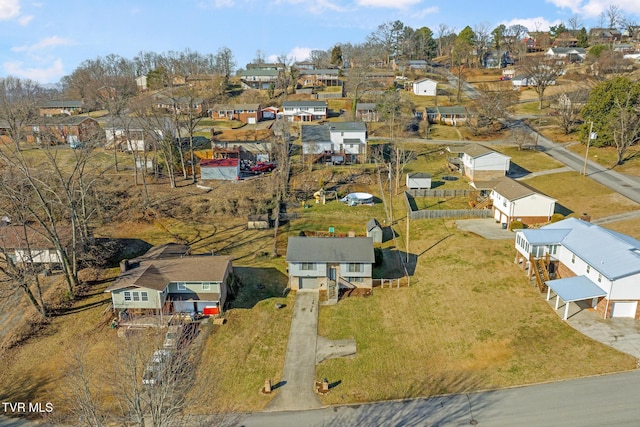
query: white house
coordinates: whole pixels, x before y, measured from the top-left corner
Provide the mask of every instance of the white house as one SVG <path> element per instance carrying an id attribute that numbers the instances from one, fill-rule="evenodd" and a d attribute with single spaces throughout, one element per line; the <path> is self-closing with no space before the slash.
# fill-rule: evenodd
<path id="1" fill-rule="evenodd" d="M 62 256 L 59 250 L 45 237 L 45 233 L 40 227 L 17 225 L 13 225 L 5 218 L 0 223 L 0 257 L 8 257 L 13 263 L 24 264 L 42 264 L 47 265 L 62 263 Z M 71 234 L 69 227 L 62 227 L 57 230 L 64 239 L 64 245 L 68 244 L 69 237 Z"/>
<path id="2" fill-rule="evenodd" d="M 106 140 L 105 148 L 113 148 L 114 142 L 120 150 L 131 152 L 143 152 L 150 151 L 156 142 L 161 141 L 168 132 L 175 137 L 175 128 L 169 118 L 165 119 L 162 123 L 152 124 L 142 120 L 129 118 L 125 120 L 112 121 L 104 128 Z"/>
<path id="3" fill-rule="evenodd" d="M 493 203 L 494 219 L 508 227 L 512 221 L 516 220 L 528 225 L 532 224 L 548 222 L 553 214 L 555 209 L 555 204 L 557 200 L 541 193 L 523 183 L 504 176 L 493 182 L 492 190 L 489 196 Z"/>
<path id="4" fill-rule="evenodd" d="M 585 49 L 580 47 L 550 47 L 545 53 L 546 58 L 552 58 L 570 62 L 580 62 L 586 58 L 587 54 Z"/>
<path id="5" fill-rule="evenodd" d="M 327 117 L 327 112 L 328 104 L 324 101 L 283 101 L 282 106 L 284 118 L 291 122 L 296 122 L 300 121 L 304 122 L 318 120 L 325 120 Z"/>
<path id="6" fill-rule="evenodd" d="M 553 279 L 545 282 L 548 286 L 547 299 L 551 299 L 551 291 L 556 294 L 556 309 L 562 299 L 566 304 L 564 320 L 568 316 L 568 307 L 571 302 L 586 301 L 604 318 L 619 317 L 640 318 L 640 241 L 630 236 L 604 228 L 576 218 L 570 218 L 536 229 L 524 229 L 516 232 L 516 261 L 527 265 L 531 256 L 536 259 L 549 257 L 551 263 L 549 269 Z"/>
<path id="7" fill-rule="evenodd" d="M 448 160 L 451 164 L 458 168 L 461 173 L 466 176 L 472 181 L 489 181 L 494 180 L 506 175 L 510 167 L 510 157 L 479 144 L 472 143 L 460 146 L 452 147 L 446 149 L 453 154 L 458 156 Z"/>
<path id="8" fill-rule="evenodd" d="M 365 122 L 333 122 L 328 124 L 316 125 L 304 125 L 301 129 L 301 136 L 303 152 L 304 155 L 320 155 L 331 156 L 330 162 L 339 163 L 348 162 L 355 163 L 363 161 L 367 150 L 367 131 Z"/>
<path id="9" fill-rule="evenodd" d="M 292 290 L 309 289 L 317 289 L 326 291 L 329 300 L 337 300 L 339 288 L 361 288 L 372 289 L 372 273 L 375 260 L 373 246 L 373 239 L 369 237 L 351 237 L 339 238 L 317 237 L 289 237 L 288 242 L 286 260 L 288 264 L 289 286 Z"/>
<path id="10" fill-rule="evenodd" d="M 437 92 L 437 81 L 426 78 L 418 80 L 413 83 L 413 93 L 417 95 L 424 96 L 436 96 Z"/>

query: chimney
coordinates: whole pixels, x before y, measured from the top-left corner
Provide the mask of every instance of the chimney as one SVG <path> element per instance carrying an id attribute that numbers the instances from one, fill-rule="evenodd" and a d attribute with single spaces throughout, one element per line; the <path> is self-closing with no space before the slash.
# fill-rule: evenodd
<path id="1" fill-rule="evenodd" d="M 586 222 L 590 222 L 591 218 L 591 216 L 586 213 L 584 213 L 580 216 L 579 220 L 580 219 Z"/>
<path id="2" fill-rule="evenodd" d="M 129 260 L 125 259 L 120 262 L 120 268 L 121 272 L 125 272 L 129 270 L 130 266 L 129 264 Z"/>

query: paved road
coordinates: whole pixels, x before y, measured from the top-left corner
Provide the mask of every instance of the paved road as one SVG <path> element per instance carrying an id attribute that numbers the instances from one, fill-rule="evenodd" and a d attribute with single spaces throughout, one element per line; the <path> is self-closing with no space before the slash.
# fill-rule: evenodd
<path id="1" fill-rule="evenodd" d="M 472 426 L 472 419 L 479 425 L 499 427 L 526 426 L 532 427 L 563 426 L 637 426 L 640 422 L 640 407 L 636 397 L 640 395 L 640 370 L 632 372 L 501 390 L 412 400 L 332 407 L 306 411 L 248 414 L 240 422 L 241 426 L 250 427 L 365 426 Z"/>
<path id="2" fill-rule="evenodd" d="M 284 411 L 319 408 L 321 407 L 321 403 L 314 391 L 316 357 L 318 313 L 318 290 L 301 290 L 297 292 L 295 302 L 283 372 L 281 380 L 284 384 L 277 389 L 277 394 L 264 410 L 268 411 Z"/>

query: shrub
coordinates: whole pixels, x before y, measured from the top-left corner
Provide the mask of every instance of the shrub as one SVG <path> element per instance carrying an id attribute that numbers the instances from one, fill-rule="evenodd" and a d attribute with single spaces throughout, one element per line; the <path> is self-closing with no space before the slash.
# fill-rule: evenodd
<path id="1" fill-rule="evenodd" d="M 551 217 L 550 222 L 553 223 L 558 222 L 564 219 L 565 218 L 563 214 L 558 213 L 554 213 Z"/>
<path id="2" fill-rule="evenodd" d="M 520 221 L 515 220 L 517 221 L 512 221 L 510 224 L 510 230 L 512 231 L 518 229 L 522 229 L 526 228 L 525 224 Z"/>

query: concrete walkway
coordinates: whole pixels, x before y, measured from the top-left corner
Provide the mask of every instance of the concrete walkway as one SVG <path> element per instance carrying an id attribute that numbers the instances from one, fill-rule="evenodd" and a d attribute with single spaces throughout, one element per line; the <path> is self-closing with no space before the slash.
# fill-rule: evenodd
<path id="1" fill-rule="evenodd" d="M 284 384 L 277 389 L 277 394 L 264 410 L 269 411 L 284 411 L 313 409 L 322 407 L 320 400 L 314 392 L 316 357 L 318 314 L 318 304 L 319 294 L 317 290 L 301 290 L 297 291 L 284 366 L 281 380 Z"/>

